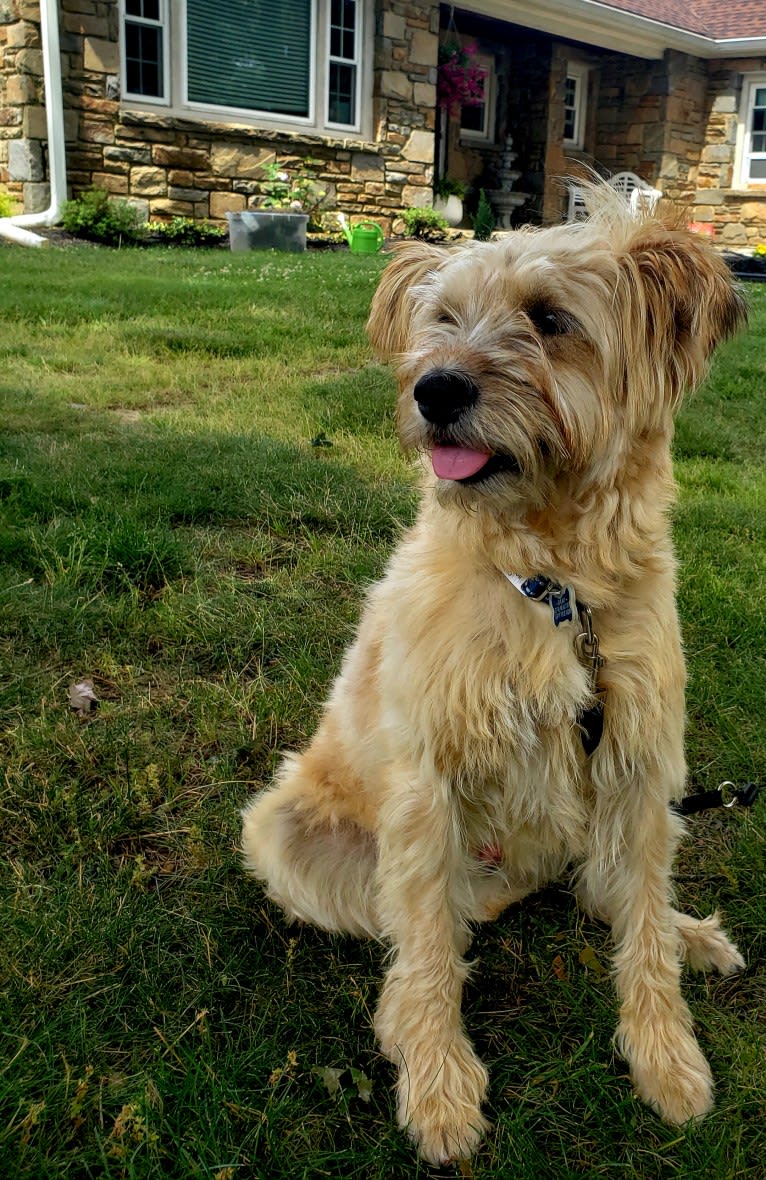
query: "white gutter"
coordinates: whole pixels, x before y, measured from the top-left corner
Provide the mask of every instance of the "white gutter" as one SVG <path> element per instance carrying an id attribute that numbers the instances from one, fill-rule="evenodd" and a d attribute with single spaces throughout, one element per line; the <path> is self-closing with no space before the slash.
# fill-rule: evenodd
<path id="1" fill-rule="evenodd" d="M 40 8 L 48 151 L 48 166 L 50 185 L 50 205 L 44 212 L 17 215 L 0 219 L 0 236 L 19 244 L 38 247 L 47 244 L 47 239 L 25 227 L 40 227 L 53 225 L 58 221 L 66 198 L 66 168 L 62 81 L 57 0 L 40 0 Z"/>
<path id="2" fill-rule="evenodd" d="M 766 36 L 757 36 L 759 37 L 716 39 L 714 43 L 716 48 L 722 55 L 747 56 L 755 54 L 766 54 Z"/>

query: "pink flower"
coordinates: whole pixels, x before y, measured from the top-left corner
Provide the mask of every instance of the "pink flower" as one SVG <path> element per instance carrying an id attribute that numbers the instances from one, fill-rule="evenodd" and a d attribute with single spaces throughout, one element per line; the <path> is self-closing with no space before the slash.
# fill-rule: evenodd
<path id="1" fill-rule="evenodd" d="M 472 62 L 478 51 L 474 42 L 461 47 L 460 43 L 453 42 L 441 46 L 439 52 L 439 62 L 437 74 L 437 103 L 451 115 L 456 115 L 462 106 L 479 106 L 484 100 L 484 83 L 488 72 L 482 67 Z"/>

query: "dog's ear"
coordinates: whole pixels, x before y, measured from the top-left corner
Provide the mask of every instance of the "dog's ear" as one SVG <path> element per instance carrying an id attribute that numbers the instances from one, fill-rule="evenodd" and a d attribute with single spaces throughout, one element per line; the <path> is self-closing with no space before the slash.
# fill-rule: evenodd
<path id="1" fill-rule="evenodd" d="M 707 242 L 684 228 L 674 228 L 660 222 L 649 222 L 636 227 L 636 234 L 628 246 L 625 263 L 632 295 L 629 311 L 632 324 L 649 355 L 650 365 L 657 377 L 656 388 L 666 387 L 672 405 L 676 405 L 686 390 L 695 388 L 705 375 L 708 361 L 717 345 L 735 333 L 747 320 L 747 305 L 733 282 L 728 267 Z"/>
<path id="2" fill-rule="evenodd" d="M 393 258 L 384 271 L 374 296 L 367 324 L 367 332 L 376 354 L 386 361 L 406 350 L 409 336 L 410 289 L 431 271 L 435 271 L 447 258 L 445 249 L 418 241 L 404 242 L 395 248 Z"/>

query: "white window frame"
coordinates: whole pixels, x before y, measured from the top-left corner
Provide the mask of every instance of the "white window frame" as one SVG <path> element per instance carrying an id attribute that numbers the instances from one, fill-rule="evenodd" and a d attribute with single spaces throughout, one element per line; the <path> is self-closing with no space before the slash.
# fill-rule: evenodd
<path id="1" fill-rule="evenodd" d="M 461 124 L 459 131 L 460 140 L 476 142 L 494 142 L 495 138 L 496 116 L 496 96 L 497 86 L 495 57 L 491 55 L 478 54 L 472 59 L 472 63 L 487 71 L 484 80 L 484 116 L 481 129 L 464 128 Z"/>
<path id="2" fill-rule="evenodd" d="M 743 189 L 762 188 L 766 187 L 766 177 L 750 178 L 750 168 L 752 160 L 761 160 L 766 162 L 766 152 L 753 152 L 750 147 L 752 133 L 751 128 L 755 94 L 757 89 L 766 88 L 766 73 L 745 74 L 740 105 L 737 144 L 737 152 L 738 158 L 735 173 L 737 186 Z"/>
<path id="3" fill-rule="evenodd" d="M 573 135 L 569 137 L 563 136 L 563 146 L 576 150 L 583 150 L 585 141 L 585 131 L 586 127 L 589 77 L 589 69 L 585 64 L 578 62 L 568 62 L 566 72 L 565 81 L 571 78 L 575 81 L 575 102 L 573 107 L 574 115 L 574 122 Z"/>
<path id="4" fill-rule="evenodd" d="M 355 28 L 354 59 L 350 59 L 333 56 L 331 52 L 331 0 L 327 0 L 326 29 L 326 57 L 324 126 L 337 130 L 358 132 L 360 129 L 362 63 L 364 5 L 363 0 L 356 0 L 355 9 Z M 356 71 L 355 95 L 354 100 L 355 120 L 353 124 L 331 122 L 329 116 L 330 94 L 330 66 L 334 63 L 354 66 Z"/>
<path id="5" fill-rule="evenodd" d="M 311 0 L 311 17 L 312 22 L 308 114 L 301 116 L 188 101 L 187 37 L 187 0 L 160 0 L 162 22 L 143 22 L 163 25 L 163 81 L 166 94 L 161 98 L 126 91 L 125 20 L 140 20 L 125 14 L 125 0 L 119 0 L 121 76 L 123 83 L 121 98 L 130 108 L 149 110 L 164 106 L 173 116 L 225 123 L 241 123 L 257 127 L 262 126 L 284 131 L 301 130 L 329 136 L 370 137 L 372 133 L 372 28 L 375 22 L 370 19 L 372 0 L 356 0 L 355 59 L 336 59 L 356 67 L 355 124 L 341 124 L 329 121 L 329 81 L 331 0 Z"/>
<path id="6" fill-rule="evenodd" d="M 124 0 L 119 0 L 119 9 L 120 31 L 119 37 L 120 49 L 121 97 L 127 100 L 154 105 L 169 106 L 171 102 L 170 52 L 170 37 L 169 0 L 159 0 L 159 20 L 155 21 L 127 14 Z M 127 22 L 161 29 L 162 38 L 162 63 L 164 92 L 162 96 L 155 96 L 143 94 L 135 94 L 127 89 L 127 71 L 125 26 Z"/>

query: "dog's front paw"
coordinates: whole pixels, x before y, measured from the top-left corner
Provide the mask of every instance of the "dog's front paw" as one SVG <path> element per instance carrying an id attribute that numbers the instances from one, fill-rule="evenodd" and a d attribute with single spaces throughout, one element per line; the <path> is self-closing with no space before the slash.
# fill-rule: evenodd
<path id="1" fill-rule="evenodd" d="M 440 1054 L 431 1049 L 426 1056 L 402 1058 L 397 1088 L 399 1122 L 416 1144 L 423 1158 L 432 1165 L 443 1165 L 455 1160 L 467 1158 L 476 1148 L 490 1125 L 481 1112 L 481 1107 L 488 1085 L 488 1075 L 485 1067 L 473 1051 L 466 1038 L 462 1043 L 454 1044 Z"/>
<path id="2" fill-rule="evenodd" d="M 692 1035 L 677 1027 L 669 1029 L 665 1037 L 656 1027 L 647 1030 L 638 1043 L 623 1029 L 619 1030 L 618 1037 L 622 1053 L 630 1063 L 631 1075 L 638 1095 L 669 1124 L 681 1124 L 701 1118 L 709 1112 L 713 1105 L 713 1083 L 709 1065 Z"/>

